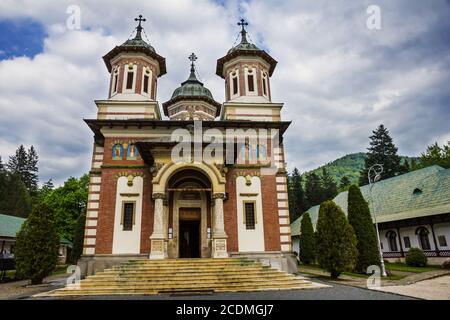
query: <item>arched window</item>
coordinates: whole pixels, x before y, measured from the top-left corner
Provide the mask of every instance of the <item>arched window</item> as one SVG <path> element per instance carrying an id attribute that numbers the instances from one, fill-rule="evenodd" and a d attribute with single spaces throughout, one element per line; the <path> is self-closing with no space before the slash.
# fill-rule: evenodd
<path id="1" fill-rule="evenodd" d="M 122 160 L 123 154 L 123 146 L 120 144 L 115 144 L 112 149 L 112 159 L 115 160 Z"/>
<path id="2" fill-rule="evenodd" d="M 397 235 L 394 231 L 391 230 L 386 233 L 386 237 L 388 241 L 389 246 L 389 250 L 392 252 L 394 252 L 398 251 L 397 243 L 396 239 Z"/>
<path id="3" fill-rule="evenodd" d="M 136 160 L 138 155 L 138 151 L 136 146 L 134 144 L 130 144 L 127 149 L 127 160 Z"/>
<path id="4" fill-rule="evenodd" d="M 419 243 L 422 250 L 431 250 L 431 248 L 428 235 L 429 234 L 428 230 L 424 227 L 419 227 L 418 229 L 417 227 L 416 233 L 418 237 Z"/>
<path id="5" fill-rule="evenodd" d="M 259 161 L 263 161 L 267 159 L 267 149 L 266 145 L 262 144 L 258 144 L 257 147 L 257 158 Z"/>

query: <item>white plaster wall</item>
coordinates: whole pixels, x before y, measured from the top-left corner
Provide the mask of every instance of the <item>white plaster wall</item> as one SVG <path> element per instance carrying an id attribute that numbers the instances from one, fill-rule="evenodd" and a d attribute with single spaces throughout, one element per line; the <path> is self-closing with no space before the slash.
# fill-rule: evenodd
<path id="1" fill-rule="evenodd" d="M 440 250 L 450 250 L 450 223 L 440 223 L 442 224 L 438 224 L 434 225 L 435 234 L 437 243 Z M 448 246 L 440 246 L 439 243 L 438 236 L 439 236 L 442 235 L 446 237 L 447 245 Z"/>
<path id="2" fill-rule="evenodd" d="M 113 245 L 112 254 L 136 254 L 140 253 L 141 226 L 142 208 L 143 178 L 141 177 L 135 177 L 133 180 L 133 186 L 127 186 L 128 178 L 126 177 L 120 177 L 117 182 L 115 213 L 113 240 Z M 131 231 L 123 231 L 123 225 L 121 225 L 122 205 L 124 201 L 136 201 L 135 214 L 135 221 Z M 138 194 L 138 196 L 128 197 L 121 196 L 120 193 L 133 193 Z"/>
<path id="3" fill-rule="evenodd" d="M 236 178 L 237 208 L 238 238 L 238 244 L 239 252 L 261 252 L 265 250 L 264 241 L 263 214 L 261 188 L 261 181 L 259 177 L 253 176 L 251 179 L 251 185 L 247 187 L 245 177 L 240 176 Z M 251 230 L 247 230 L 244 222 L 243 201 L 256 201 L 256 220 L 255 229 Z M 258 194 L 255 196 L 241 196 L 240 193 L 251 193 Z"/>

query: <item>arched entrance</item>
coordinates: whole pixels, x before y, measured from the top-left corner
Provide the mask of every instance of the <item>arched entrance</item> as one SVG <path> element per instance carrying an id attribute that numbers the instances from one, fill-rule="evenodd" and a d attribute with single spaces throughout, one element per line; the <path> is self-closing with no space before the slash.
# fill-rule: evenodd
<path id="1" fill-rule="evenodd" d="M 169 234 L 172 234 L 168 242 L 168 258 L 190 258 L 211 257 L 211 183 L 208 177 L 200 171 L 193 169 L 185 169 L 177 172 L 170 178 L 167 184 L 167 190 L 169 197 Z"/>

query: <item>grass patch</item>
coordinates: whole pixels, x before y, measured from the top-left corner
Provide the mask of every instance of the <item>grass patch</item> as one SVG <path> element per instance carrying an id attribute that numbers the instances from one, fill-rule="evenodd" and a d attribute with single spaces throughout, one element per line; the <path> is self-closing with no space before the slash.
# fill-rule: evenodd
<path id="1" fill-rule="evenodd" d="M 317 265 L 300 265 L 299 268 L 299 272 L 304 274 L 313 275 L 317 276 L 318 274 L 313 271 L 319 271 L 324 272 L 328 274 L 328 272 L 321 268 Z M 343 272 L 342 275 L 344 275 L 356 278 L 366 279 L 371 275 L 358 273 L 351 272 Z M 381 279 L 390 280 L 398 280 L 402 279 L 406 276 L 404 275 L 396 274 L 391 272 L 387 277 Z"/>
<path id="2" fill-rule="evenodd" d="M 386 269 L 390 271 L 399 271 L 404 272 L 419 273 L 437 270 L 441 268 L 438 266 L 417 267 L 412 267 L 402 263 L 389 263 L 385 265 Z"/>

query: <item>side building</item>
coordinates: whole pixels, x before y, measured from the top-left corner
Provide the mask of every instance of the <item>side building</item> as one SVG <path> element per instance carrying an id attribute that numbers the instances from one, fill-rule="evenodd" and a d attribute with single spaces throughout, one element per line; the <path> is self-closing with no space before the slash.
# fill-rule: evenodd
<path id="1" fill-rule="evenodd" d="M 385 259 L 389 261 L 403 260 L 407 251 L 412 247 L 421 248 L 432 264 L 440 264 L 450 256 L 450 170 L 437 166 L 432 166 L 375 183 L 373 187 L 371 196 L 368 184 L 360 188 L 363 196 L 368 203 L 373 217 L 374 212 L 378 223 L 381 248 Z M 291 224 L 293 247 L 293 251 L 299 252 L 299 241 L 301 217 Z M 333 200 L 347 214 L 348 200 L 348 192 L 341 192 Z M 319 204 L 306 211 L 310 214 L 314 229 L 318 220 Z"/>

